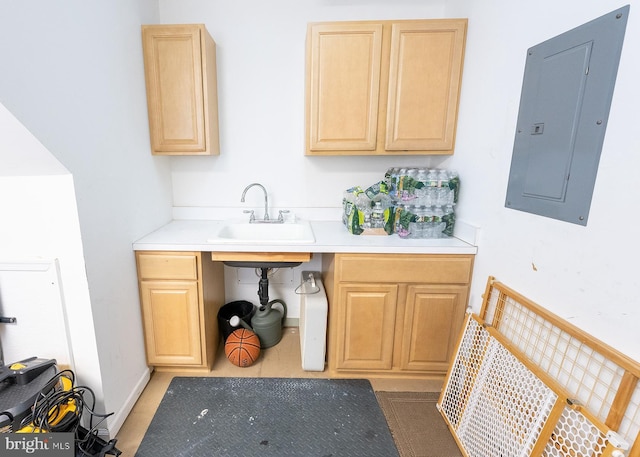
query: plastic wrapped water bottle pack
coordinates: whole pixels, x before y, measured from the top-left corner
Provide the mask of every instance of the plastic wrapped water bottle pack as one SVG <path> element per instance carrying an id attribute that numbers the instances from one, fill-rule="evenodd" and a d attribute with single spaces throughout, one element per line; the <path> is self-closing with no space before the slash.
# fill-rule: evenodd
<path id="1" fill-rule="evenodd" d="M 459 200 L 460 180 L 458 173 L 451 170 L 415 167 L 389 168 L 385 174 L 384 179 L 364 189 L 360 186 L 351 187 L 343 193 L 343 221 L 350 233 L 357 235 L 397 235 L 402 238 L 439 238 L 453 236 L 455 221 L 455 206 Z"/>

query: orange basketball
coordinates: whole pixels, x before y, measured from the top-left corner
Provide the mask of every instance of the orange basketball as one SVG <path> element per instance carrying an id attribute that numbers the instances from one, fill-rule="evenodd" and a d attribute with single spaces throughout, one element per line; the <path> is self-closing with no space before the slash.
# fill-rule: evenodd
<path id="1" fill-rule="evenodd" d="M 228 359 L 235 365 L 241 367 L 247 367 L 253 364 L 257 359 L 260 353 L 260 341 L 257 335 L 252 331 L 242 328 L 234 331 L 227 339 L 225 345 L 225 353 Z"/>

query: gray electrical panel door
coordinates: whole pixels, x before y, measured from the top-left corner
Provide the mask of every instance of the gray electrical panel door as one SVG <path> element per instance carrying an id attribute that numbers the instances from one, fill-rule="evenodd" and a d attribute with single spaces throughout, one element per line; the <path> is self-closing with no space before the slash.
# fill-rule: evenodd
<path id="1" fill-rule="evenodd" d="M 578 224 L 586 225 L 613 92 L 629 9 L 628 5 L 615 11 L 528 49 L 506 201 L 506 207 Z"/>

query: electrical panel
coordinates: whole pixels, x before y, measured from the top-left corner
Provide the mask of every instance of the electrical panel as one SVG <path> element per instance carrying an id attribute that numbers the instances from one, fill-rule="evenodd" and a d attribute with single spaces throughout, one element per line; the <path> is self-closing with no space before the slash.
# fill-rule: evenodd
<path id="1" fill-rule="evenodd" d="M 586 226 L 611 103 L 629 10 L 628 5 L 528 49 L 506 200 L 506 207 Z"/>

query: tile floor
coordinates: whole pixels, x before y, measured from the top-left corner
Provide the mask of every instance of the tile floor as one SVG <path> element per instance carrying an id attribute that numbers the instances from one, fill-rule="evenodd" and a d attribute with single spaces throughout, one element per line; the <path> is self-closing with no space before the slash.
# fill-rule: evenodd
<path id="1" fill-rule="evenodd" d="M 311 372 L 302 370 L 298 328 L 284 328 L 282 340 L 276 345 L 263 351 L 258 362 L 249 367 L 242 368 L 232 365 L 226 358 L 221 348 L 211 372 L 207 374 L 197 374 L 177 372 L 153 372 L 150 381 L 135 405 L 116 437 L 117 441 L 117 448 L 122 451 L 124 457 L 133 457 L 171 380 L 175 376 L 256 377 L 318 378 L 328 378 L 327 372 Z M 375 391 L 440 391 L 442 385 L 441 381 L 382 379 L 369 379 Z"/>

